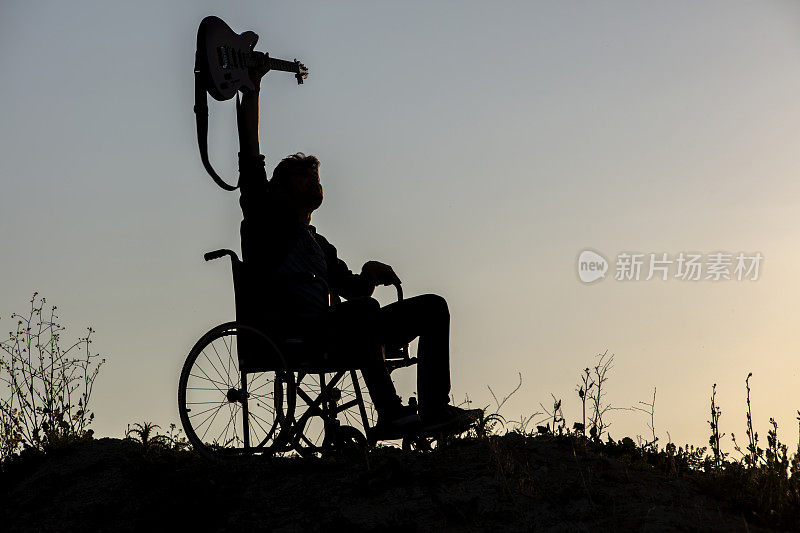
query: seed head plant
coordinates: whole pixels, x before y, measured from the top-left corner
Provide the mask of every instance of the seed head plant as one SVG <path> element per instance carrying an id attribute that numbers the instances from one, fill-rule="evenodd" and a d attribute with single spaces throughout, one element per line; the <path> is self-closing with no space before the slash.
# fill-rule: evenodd
<path id="1" fill-rule="evenodd" d="M 11 314 L 16 323 L 5 341 L 0 341 L 0 384 L 5 387 L 0 392 L 0 458 L 5 458 L 25 448 L 43 449 L 59 442 L 92 437 L 92 430 L 88 428 L 95 416 L 89 409 L 94 383 L 100 369 L 106 360 L 91 352 L 93 328 L 88 327 L 86 336 L 80 337 L 66 348 L 62 347 L 62 333 L 67 329 L 58 322 L 57 306 L 45 309 L 46 300 L 33 293 L 29 310 L 25 315 Z"/>
<path id="2" fill-rule="evenodd" d="M 714 468 L 718 470 L 722 467 L 725 460 L 728 454 L 721 451 L 720 443 L 725 434 L 720 432 L 719 421 L 722 413 L 720 408 L 716 402 L 716 384 L 712 386 L 711 405 L 711 420 L 708 421 L 711 430 L 711 434 L 709 438 L 709 444 L 714 456 L 713 460 Z"/>

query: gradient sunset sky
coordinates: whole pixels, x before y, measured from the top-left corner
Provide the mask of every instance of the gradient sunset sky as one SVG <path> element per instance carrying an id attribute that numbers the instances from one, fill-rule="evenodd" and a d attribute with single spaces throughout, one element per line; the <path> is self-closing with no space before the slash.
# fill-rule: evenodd
<path id="1" fill-rule="evenodd" d="M 95 432 L 120 437 L 128 423 L 152 421 L 164 427 L 177 420 L 176 391 L 180 368 L 191 346 L 207 329 L 235 318 L 228 262 L 203 263 L 202 253 L 224 247 L 239 250 L 239 194 L 221 191 L 202 170 L 195 141 L 192 70 L 197 26 L 204 15 L 217 14 L 237 31 L 255 30 L 261 37 L 257 48 L 283 59 L 300 58 L 312 72 L 302 88 L 283 72 L 266 76 L 261 97 L 261 144 L 270 168 L 286 154 L 301 151 L 319 156 L 326 200 L 312 220 L 354 271 L 371 258 L 391 264 L 403 280 L 406 295 L 440 293 L 450 304 L 453 393 L 457 402 L 468 396 L 480 407 L 493 403 L 487 385 L 500 395 L 513 390 L 521 372 L 524 385 L 502 411 L 508 419 L 530 414 L 560 396 L 569 426 L 580 416 L 576 388 L 581 370 L 607 349 L 616 355 L 606 398 L 618 408 L 649 400 L 657 386 L 656 431 L 662 441 L 707 443 L 710 386 L 717 382 L 723 432 L 744 435 L 745 377 L 751 371 L 753 417 L 765 439 L 769 416 L 775 417 L 787 442 L 797 443 L 800 300 L 800 4 L 794 1 L 422 2 L 29 2 L 5 0 L 0 7 L 0 274 L 0 332 L 12 330 L 11 313 L 24 311 L 35 289 L 59 307 L 70 339 L 91 324 L 97 331 L 93 347 L 109 360 L 95 384 Z M 618 253 L 722 252 L 764 255 L 757 281 L 615 281 L 613 264 Z M 221 174 L 235 177 L 237 151 L 233 103 L 211 104 L 211 157 Z M 605 280 L 586 285 L 577 278 L 577 256 L 585 248 L 600 252 L 613 263 Z M 643 414 L 620 410 L 611 414 L 612 436 L 649 434 Z M 394 374 L 402 395 L 414 392 L 414 370 Z M 394 299 L 391 288 L 375 291 L 384 304 Z"/>

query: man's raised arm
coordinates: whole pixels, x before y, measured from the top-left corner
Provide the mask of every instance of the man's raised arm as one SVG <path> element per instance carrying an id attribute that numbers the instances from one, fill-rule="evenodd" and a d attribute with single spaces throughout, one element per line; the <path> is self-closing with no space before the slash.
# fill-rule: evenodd
<path id="1" fill-rule="evenodd" d="M 256 156 L 260 155 L 258 132 L 259 120 L 259 102 L 260 86 L 261 80 L 268 70 L 268 66 L 267 68 L 250 69 L 250 76 L 256 89 L 253 91 L 244 91 L 241 101 L 241 104 L 237 106 L 237 121 L 239 137 L 240 155 L 245 156 Z"/>
<path id="2" fill-rule="evenodd" d="M 264 157 L 260 154 L 258 129 L 259 123 L 259 92 L 261 79 L 267 70 L 251 70 L 250 75 L 256 90 L 244 92 L 241 101 L 237 106 L 237 122 L 239 138 L 239 176 L 240 204 L 244 217 L 241 225 L 242 255 L 245 261 L 265 262 L 264 241 L 268 227 L 265 218 L 267 213 L 265 207 L 267 196 L 267 181 L 264 164 Z"/>

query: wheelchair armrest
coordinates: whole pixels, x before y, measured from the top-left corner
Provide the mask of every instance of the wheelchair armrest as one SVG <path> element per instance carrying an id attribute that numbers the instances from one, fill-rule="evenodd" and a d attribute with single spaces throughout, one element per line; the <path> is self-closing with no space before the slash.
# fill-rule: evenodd
<path id="1" fill-rule="evenodd" d="M 395 370 L 399 368 L 403 368 L 411 366 L 417 364 L 417 357 L 408 357 L 410 358 L 398 359 L 394 359 L 386 360 L 385 363 L 386 367 L 390 373 Z"/>
<path id="2" fill-rule="evenodd" d="M 234 251 L 227 249 L 220 249 L 205 253 L 204 256 L 205 261 L 209 261 L 218 259 L 226 255 L 231 257 L 232 262 L 239 262 L 239 259 L 237 255 Z"/>
<path id="3" fill-rule="evenodd" d="M 382 355 L 385 360 L 409 359 L 409 347 L 406 343 L 406 345 L 383 345 L 383 351 Z"/>
<path id="4" fill-rule="evenodd" d="M 410 358 L 409 344 L 397 346 L 383 346 L 383 355 L 390 372 L 397 368 L 410 366 L 416 363 L 416 358 Z M 400 283 L 395 283 L 392 285 L 396 288 L 398 302 L 403 300 L 403 291 Z"/>

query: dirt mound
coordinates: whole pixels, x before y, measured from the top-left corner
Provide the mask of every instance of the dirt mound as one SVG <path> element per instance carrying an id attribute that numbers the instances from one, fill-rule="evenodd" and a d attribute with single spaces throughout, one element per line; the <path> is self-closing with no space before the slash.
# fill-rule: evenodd
<path id="1" fill-rule="evenodd" d="M 759 526 L 745 523 L 745 516 L 705 494 L 693 480 L 668 476 L 593 452 L 576 450 L 568 440 L 509 436 L 460 441 L 429 453 L 407 453 L 395 448 L 379 448 L 358 459 L 311 460 L 296 458 L 257 458 L 232 465 L 209 462 L 189 452 L 148 451 L 138 444 L 107 438 L 85 442 L 12 462 L 0 478 L 0 523 L 10 526 L 5 531 L 126 531 L 173 528 L 220 531 L 249 529 L 281 531 L 375 530 L 518 531 L 543 530 L 682 530 L 759 531 Z"/>

